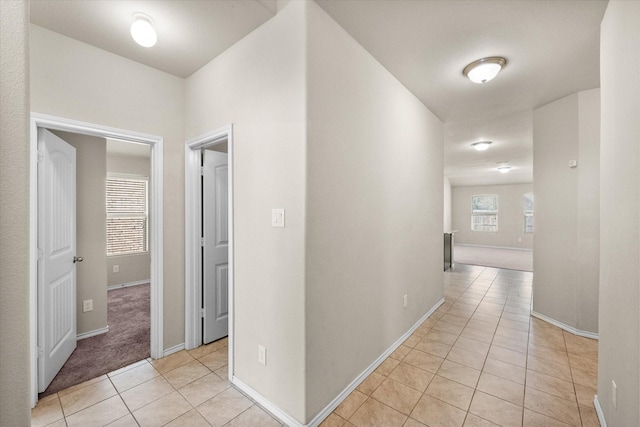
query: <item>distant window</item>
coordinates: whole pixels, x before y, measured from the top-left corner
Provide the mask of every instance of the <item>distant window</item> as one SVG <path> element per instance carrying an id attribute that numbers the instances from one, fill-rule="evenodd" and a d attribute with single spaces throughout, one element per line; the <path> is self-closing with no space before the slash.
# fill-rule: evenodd
<path id="1" fill-rule="evenodd" d="M 148 177 L 131 177 L 109 176 L 106 182 L 107 236 L 107 256 L 128 254 L 145 253 L 148 249 L 148 209 L 147 205 L 148 189 Z"/>
<path id="2" fill-rule="evenodd" d="M 498 232 L 498 195 L 474 195 L 472 198 L 471 231 L 488 232 Z"/>
<path id="3" fill-rule="evenodd" d="M 534 193 L 525 193 L 524 196 L 524 233 L 534 233 Z"/>

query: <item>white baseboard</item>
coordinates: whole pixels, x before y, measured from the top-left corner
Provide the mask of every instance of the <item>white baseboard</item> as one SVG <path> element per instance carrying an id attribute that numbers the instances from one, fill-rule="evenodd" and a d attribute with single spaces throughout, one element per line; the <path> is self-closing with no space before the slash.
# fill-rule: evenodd
<path id="1" fill-rule="evenodd" d="M 481 248 L 498 249 L 516 250 L 521 251 L 525 251 L 532 252 L 533 250 L 534 249 L 524 248 L 506 247 L 500 246 L 478 245 L 474 244 L 454 243 L 454 247 L 457 246 L 477 247 Z"/>
<path id="2" fill-rule="evenodd" d="M 105 327 L 90 331 L 79 334 L 77 334 L 77 340 L 80 340 L 103 334 L 109 332 L 109 327 L 108 325 Z"/>
<path id="3" fill-rule="evenodd" d="M 142 280 L 131 282 L 114 285 L 108 286 L 107 288 L 108 292 L 110 290 L 123 288 L 135 286 L 144 284 L 148 284 L 150 283 L 150 279 L 145 279 L 147 280 Z"/>
<path id="4" fill-rule="evenodd" d="M 185 349 L 185 345 L 186 344 L 182 343 L 169 348 L 168 348 L 163 351 L 163 356 L 161 357 L 165 357 L 178 352 Z"/>
<path id="5" fill-rule="evenodd" d="M 541 314 L 531 310 L 531 316 L 535 317 L 560 328 L 575 335 L 597 340 L 599 339 L 598 333 L 596 333 L 580 330 L 573 327 L 567 325 L 549 317 Z"/>
<path id="6" fill-rule="evenodd" d="M 381 364 L 428 318 L 446 301 L 442 298 L 406 332 L 382 354 L 367 368 L 360 374 L 336 397 L 306 425 L 302 424 L 281 410 L 241 380 L 234 376 L 231 380 L 231 383 L 254 400 L 257 404 L 277 418 L 286 425 L 292 427 L 317 427 L 326 418 Z"/>
<path id="7" fill-rule="evenodd" d="M 594 397 L 594 404 L 595 408 L 601 427 L 607 427 L 607 425 L 602 408 L 599 402 L 598 397 L 596 394 Z"/>

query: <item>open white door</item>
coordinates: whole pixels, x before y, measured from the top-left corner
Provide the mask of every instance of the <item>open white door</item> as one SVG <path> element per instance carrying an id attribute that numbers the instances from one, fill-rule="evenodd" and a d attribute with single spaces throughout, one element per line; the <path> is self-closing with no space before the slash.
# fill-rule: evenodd
<path id="1" fill-rule="evenodd" d="M 202 217 L 203 243 L 202 248 L 204 317 L 203 326 L 203 344 L 209 343 L 228 335 L 228 189 L 228 165 L 227 154 L 203 149 L 202 154 L 202 190 L 203 208 Z"/>
<path id="2" fill-rule="evenodd" d="M 40 393 L 46 389 L 76 347 L 76 260 L 76 238 L 76 149 L 46 129 L 38 129 L 38 285 L 38 388 Z"/>

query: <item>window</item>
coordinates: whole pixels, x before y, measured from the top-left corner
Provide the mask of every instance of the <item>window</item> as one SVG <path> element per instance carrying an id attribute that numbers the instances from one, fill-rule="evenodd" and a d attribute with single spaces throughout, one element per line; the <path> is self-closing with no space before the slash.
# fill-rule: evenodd
<path id="1" fill-rule="evenodd" d="M 498 232 L 498 195 L 474 195 L 472 198 L 471 231 L 490 232 Z"/>
<path id="2" fill-rule="evenodd" d="M 141 253 L 148 252 L 148 210 L 147 206 L 148 178 L 137 176 L 122 176 L 110 175 L 106 181 L 107 237 L 107 256 Z"/>
<path id="3" fill-rule="evenodd" d="M 524 233 L 534 233 L 534 193 L 524 193 Z"/>

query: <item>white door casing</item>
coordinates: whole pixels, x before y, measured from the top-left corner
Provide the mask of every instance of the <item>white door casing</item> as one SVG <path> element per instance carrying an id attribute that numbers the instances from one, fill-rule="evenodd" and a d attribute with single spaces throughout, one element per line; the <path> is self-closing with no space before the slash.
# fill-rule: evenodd
<path id="1" fill-rule="evenodd" d="M 38 310 L 40 314 L 38 321 L 38 390 L 43 393 L 76 347 L 76 270 L 75 266 L 76 246 L 76 149 L 46 129 L 39 129 L 38 134 L 38 210 Z"/>
<path id="2" fill-rule="evenodd" d="M 227 336 L 228 332 L 228 280 L 229 274 L 228 251 L 229 246 L 228 221 L 228 157 L 226 153 L 202 149 L 202 219 L 203 241 L 202 251 L 203 263 L 203 298 L 204 304 L 203 345 Z"/>

